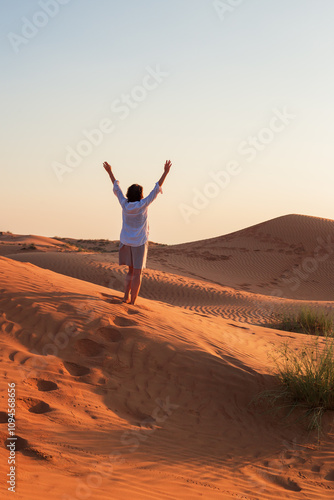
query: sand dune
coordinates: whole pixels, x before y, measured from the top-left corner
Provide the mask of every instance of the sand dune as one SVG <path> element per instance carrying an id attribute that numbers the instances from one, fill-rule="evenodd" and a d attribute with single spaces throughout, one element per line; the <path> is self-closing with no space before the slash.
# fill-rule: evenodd
<path id="1" fill-rule="evenodd" d="M 61 248 L 65 246 L 65 244 L 57 239 L 46 237 L 34 235 L 21 235 L 13 234 L 9 232 L 0 232 L 0 240 L 1 244 L 8 245 L 34 245 L 46 248 Z"/>
<path id="2" fill-rule="evenodd" d="M 284 299 L 266 294 L 253 293 L 249 291 L 236 290 L 230 286 L 223 286 L 204 279 L 198 279 L 154 269 L 145 269 L 141 291 L 141 296 L 153 300 L 157 300 L 194 311 L 200 314 L 219 316 L 253 324 L 260 324 L 267 323 L 271 319 L 273 314 L 288 310 L 294 310 L 306 305 L 332 311 L 332 304 L 330 300 L 324 301 Z M 10 258 L 24 262 L 29 262 L 44 268 L 63 274 L 120 291 L 124 288 L 125 267 L 119 267 L 116 262 L 118 258 L 118 254 L 101 254 L 68 252 L 64 253 L 31 253 L 27 252 L 23 255 L 11 254 Z M 149 261 L 149 266 L 162 268 L 162 264 L 155 265 L 155 262 Z"/>
<path id="3" fill-rule="evenodd" d="M 332 279 L 334 272 L 334 244 L 334 221 L 305 216 L 291 215 L 278 218 L 222 237 L 180 245 L 168 246 L 151 245 L 149 253 L 148 266 L 144 274 L 141 296 L 154 300 L 158 300 L 192 310 L 200 314 L 211 315 L 257 324 L 267 323 L 273 314 L 282 310 L 293 310 L 303 305 L 323 308 L 331 312 L 334 298 Z M 99 243 L 86 240 L 86 248 L 98 247 L 103 248 L 107 247 L 109 251 L 101 253 L 91 252 L 73 252 L 76 240 L 71 240 L 73 249 L 62 253 L 51 249 L 47 252 L 27 252 L 11 253 L 11 258 L 25 262 L 30 262 L 46 269 L 121 291 L 123 290 L 125 268 L 117 266 L 118 256 L 115 242 L 106 243 L 104 239 Z"/>
<path id="4" fill-rule="evenodd" d="M 221 237 L 164 248 L 155 248 L 151 253 L 151 260 L 163 264 L 164 268 L 175 272 L 193 276 L 238 289 L 268 295 L 276 295 L 294 299 L 323 300 L 334 300 L 332 277 L 334 273 L 334 221 L 320 218 L 298 215 L 287 215 Z"/>
<path id="5" fill-rule="evenodd" d="M 161 303 L 141 299 L 138 308 L 120 304 L 120 294 L 105 288 L 1 257 L 1 318 L 2 384 L 15 381 L 17 385 L 17 435 L 21 438 L 18 469 L 22 474 L 18 489 L 18 498 L 62 498 L 63 493 L 75 498 L 77 488 L 89 487 L 93 498 L 155 498 L 292 498 L 291 493 L 302 492 L 303 498 L 324 498 L 334 487 L 328 478 L 333 474 L 332 433 L 320 447 L 299 425 L 288 428 L 279 425 L 278 417 L 260 414 L 248 405 L 252 396 L 274 383 L 266 353 L 281 340 L 282 333 L 258 327 L 246 327 L 218 318 L 207 318 Z M 301 336 L 289 334 L 289 341 L 301 345 Z M 37 473 L 39 488 L 34 493 L 30 485 Z M 3 443 L 6 436 L 5 430 L 1 434 Z"/>
<path id="6" fill-rule="evenodd" d="M 333 309 L 331 284 L 333 260 L 329 245 L 333 234 L 333 221 L 296 215 L 279 218 L 220 238 L 166 247 L 152 244 L 138 307 L 121 303 L 124 269 L 117 266 L 117 244 L 113 242 L 93 242 L 96 247 L 108 248 L 109 252 L 77 252 L 76 240 L 61 241 L 43 237 L 1 234 L 0 251 L 8 257 L 0 257 L 1 387 L 4 401 L 8 383 L 15 382 L 17 390 L 17 499 L 70 499 L 221 499 L 334 498 L 334 432 L 332 414 L 327 415 L 320 441 L 300 423 L 284 423 L 281 414 L 268 414 L 249 402 L 261 391 L 275 386 L 271 354 L 285 341 L 297 348 L 308 342 L 306 336 L 268 329 L 264 326 L 273 312 L 295 309 L 302 304 Z M 5 459 L 0 462 L 2 478 L 7 472 L 7 410 L 4 402 L 0 414 L 0 433 Z M 305 262 L 314 264 L 293 291 L 291 283 L 283 289 L 282 273 L 299 269 L 306 274 Z M 273 297 L 272 288 L 278 283 L 282 297 Z M 80 244 L 89 248 L 92 242 L 81 240 Z M 32 244 L 37 249 L 20 250 Z M 3 498 L 10 497 L 2 487 Z"/>

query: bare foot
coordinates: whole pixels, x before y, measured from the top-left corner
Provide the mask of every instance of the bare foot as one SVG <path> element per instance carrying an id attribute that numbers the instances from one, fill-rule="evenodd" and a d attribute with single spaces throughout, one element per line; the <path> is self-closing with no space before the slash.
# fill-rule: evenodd
<path id="1" fill-rule="evenodd" d="M 131 299 L 127 298 L 124 297 L 122 301 L 124 303 L 130 304 L 130 300 Z"/>

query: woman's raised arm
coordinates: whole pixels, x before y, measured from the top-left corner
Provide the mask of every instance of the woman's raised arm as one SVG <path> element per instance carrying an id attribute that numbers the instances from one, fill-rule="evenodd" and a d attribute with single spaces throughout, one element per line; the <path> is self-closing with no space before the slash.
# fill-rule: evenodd
<path id="1" fill-rule="evenodd" d="M 106 162 L 104 162 L 103 165 L 104 168 L 107 172 L 108 173 L 111 180 L 114 185 L 115 180 L 116 180 L 114 176 L 110 165 Z"/>
<path id="2" fill-rule="evenodd" d="M 164 168 L 164 172 L 159 181 L 158 182 L 160 187 L 161 187 L 166 177 L 169 172 L 172 165 L 171 161 L 169 160 L 167 161 L 166 162 Z"/>

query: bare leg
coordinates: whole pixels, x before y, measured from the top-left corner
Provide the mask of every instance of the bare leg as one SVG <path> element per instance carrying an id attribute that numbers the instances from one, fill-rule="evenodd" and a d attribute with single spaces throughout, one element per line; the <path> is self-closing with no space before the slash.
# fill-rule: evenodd
<path id="1" fill-rule="evenodd" d="M 140 289 L 142 278 L 142 270 L 140 269 L 134 269 L 133 271 L 133 275 L 131 287 L 131 304 L 134 304 L 137 298 Z"/>
<path id="2" fill-rule="evenodd" d="M 129 269 L 127 274 L 125 278 L 125 291 L 124 295 L 123 302 L 130 303 L 130 299 L 129 296 L 132 282 L 133 276 L 133 267 L 130 267 L 129 265 Z"/>

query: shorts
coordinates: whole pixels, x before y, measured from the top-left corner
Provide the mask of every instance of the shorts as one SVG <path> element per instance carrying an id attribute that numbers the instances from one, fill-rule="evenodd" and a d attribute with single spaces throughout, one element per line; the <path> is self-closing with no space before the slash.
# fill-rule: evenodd
<path id="1" fill-rule="evenodd" d="M 146 265 L 148 246 L 148 241 L 146 243 L 140 246 L 131 246 L 120 243 L 119 250 L 119 265 L 126 265 L 133 268 L 138 269 L 145 269 Z"/>

